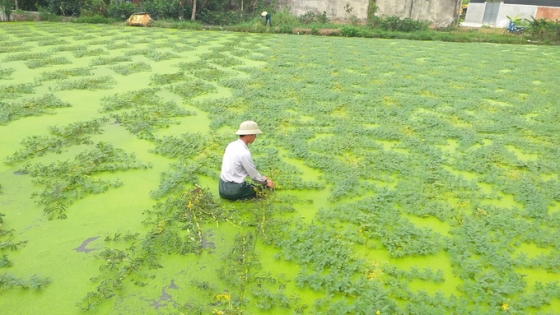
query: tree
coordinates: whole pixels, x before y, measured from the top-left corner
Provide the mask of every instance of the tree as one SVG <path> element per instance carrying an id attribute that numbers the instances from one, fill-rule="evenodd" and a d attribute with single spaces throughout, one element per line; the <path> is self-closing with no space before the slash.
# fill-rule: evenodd
<path id="1" fill-rule="evenodd" d="M 195 21 L 195 17 L 196 11 L 197 0 L 193 0 L 193 5 L 191 17 L 191 21 Z"/>
<path id="2" fill-rule="evenodd" d="M 11 0 L 0 0 L 0 10 L 3 10 L 5 14 L 8 21 L 10 21 L 11 12 L 12 6 Z"/>
<path id="3" fill-rule="evenodd" d="M 179 10 L 180 8 L 179 16 L 179 20 L 182 21 L 184 20 L 184 10 L 185 0 L 179 0 Z"/>

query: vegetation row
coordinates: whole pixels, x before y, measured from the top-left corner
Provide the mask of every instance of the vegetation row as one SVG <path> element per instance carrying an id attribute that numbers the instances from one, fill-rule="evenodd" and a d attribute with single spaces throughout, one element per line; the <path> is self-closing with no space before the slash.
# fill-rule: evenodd
<path id="1" fill-rule="evenodd" d="M 376 38 L 392 38 L 416 40 L 431 40 L 461 42 L 485 42 L 523 44 L 560 44 L 560 22 L 541 18 L 522 21 L 527 27 L 523 34 L 510 34 L 491 32 L 484 32 L 474 29 L 463 29 L 454 24 L 442 29 L 429 29 L 429 22 L 391 16 L 380 16 L 376 14 L 377 8 L 374 1 L 370 0 L 367 17 L 364 21 L 356 18 L 350 5 L 345 5 L 346 17 L 343 22 L 329 21 L 325 12 L 311 11 L 296 17 L 286 8 L 279 10 L 274 10 L 274 4 L 261 0 L 251 1 L 246 7 L 223 0 L 208 0 L 196 6 L 196 2 L 178 1 L 146 0 L 137 5 L 130 2 L 109 2 L 101 0 L 78 0 L 74 1 L 48 0 L 34 1 L 25 0 L 17 2 L 19 10 L 15 12 L 34 21 L 35 16 L 20 10 L 39 11 L 40 20 L 49 21 L 70 21 L 80 23 L 93 23 L 120 24 L 131 15 L 138 12 L 147 13 L 156 21 L 152 26 L 174 28 L 226 30 L 244 32 L 264 32 Z M 273 27 L 266 27 L 260 14 L 264 9 L 273 15 Z M 0 7 L 4 7 L 6 12 L 12 12 L 15 3 L 11 0 L 0 0 Z"/>

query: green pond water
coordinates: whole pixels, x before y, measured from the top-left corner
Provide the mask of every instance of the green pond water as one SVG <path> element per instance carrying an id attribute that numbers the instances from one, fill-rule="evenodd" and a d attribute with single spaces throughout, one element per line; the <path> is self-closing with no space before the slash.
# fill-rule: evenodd
<path id="1" fill-rule="evenodd" d="M 0 213 L 4 214 L 0 237 L 0 308 L 2 314 L 345 314 L 504 314 L 557 314 L 560 309 L 560 141 L 557 70 L 560 65 L 560 48 L 551 47 L 467 44 L 179 30 L 62 23 L 0 23 L 0 156 L 5 159 L 0 165 Z M 241 120 L 256 120 L 264 132 L 251 147 L 259 171 L 275 181 L 277 189 L 264 200 L 236 202 L 220 201 L 217 190 L 221 156 Z M 198 206 L 197 186 L 205 190 L 215 202 L 193 217 L 184 203 L 181 218 L 159 210 L 167 202 L 185 200 Z M 97 119 L 100 132 L 85 129 L 61 136 L 56 130 Z M 120 279 L 119 273 L 139 257 L 144 257 L 135 271 Z M 80 156 L 101 147 L 109 147 L 109 157 Z M 129 256 L 119 261 L 101 255 L 111 248 Z M 65 219 L 44 210 L 63 203 Z M 119 170 L 92 171 L 87 165 L 122 166 Z M 64 162 L 71 166 L 53 173 L 40 173 Z M 47 94 L 65 105 L 48 108 Z M 25 152 L 19 160 L 8 163 L 17 151 Z M 178 252 L 185 243 L 196 249 Z M 124 152 L 136 162 L 122 162 Z M 73 180 L 71 189 L 56 189 Z M 9 243 L 28 242 L 12 249 Z M 73 138 L 81 131 L 87 140 Z M 37 136 L 46 137 L 26 147 Z"/>

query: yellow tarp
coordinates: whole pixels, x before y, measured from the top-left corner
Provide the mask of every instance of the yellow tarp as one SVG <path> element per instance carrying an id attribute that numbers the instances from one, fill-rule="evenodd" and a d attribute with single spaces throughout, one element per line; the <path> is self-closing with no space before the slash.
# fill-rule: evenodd
<path id="1" fill-rule="evenodd" d="M 153 22 L 149 14 L 145 13 L 141 13 L 143 14 L 134 14 L 129 17 L 127 21 L 129 26 L 148 26 L 149 24 Z"/>

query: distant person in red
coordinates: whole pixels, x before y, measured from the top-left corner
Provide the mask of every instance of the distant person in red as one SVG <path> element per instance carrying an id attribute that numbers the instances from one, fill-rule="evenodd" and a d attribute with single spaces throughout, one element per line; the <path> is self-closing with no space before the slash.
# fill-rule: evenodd
<path id="1" fill-rule="evenodd" d="M 236 134 L 239 135 L 239 139 L 230 143 L 226 148 L 223 158 L 219 184 L 219 191 L 220 197 L 230 200 L 250 199 L 256 197 L 256 190 L 262 189 L 262 187 L 247 183 L 244 179 L 248 176 L 256 183 L 272 189 L 275 185 L 271 180 L 266 177 L 261 175 L 256 169 L 248 145 L 254 142 L 257 134 L 263 134 L 255 121 L 244 121 L 240 126 Z"/>

